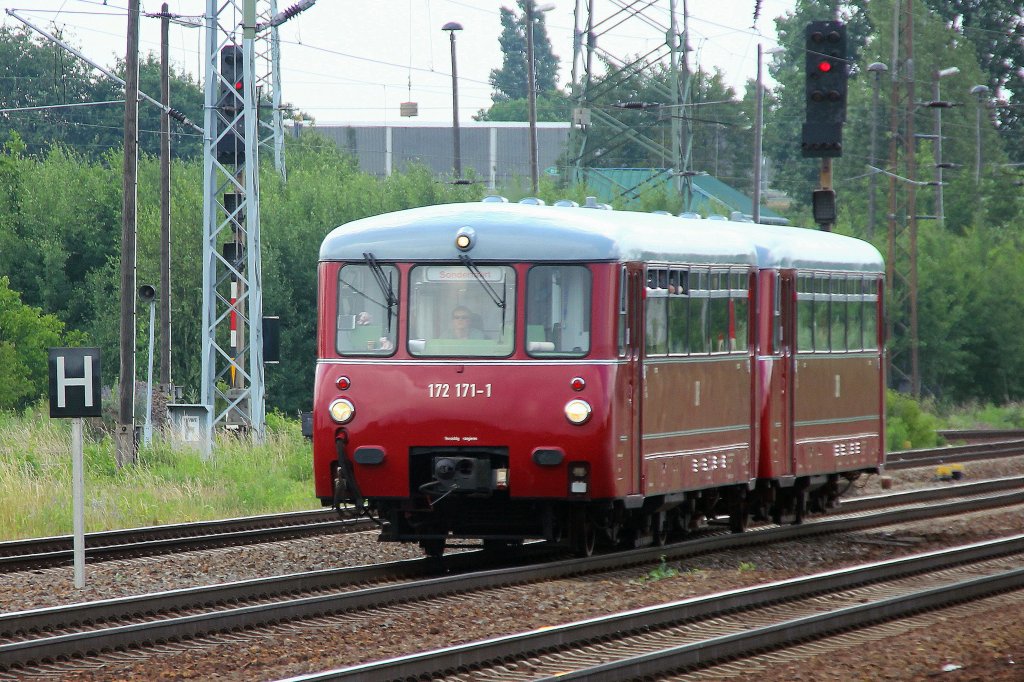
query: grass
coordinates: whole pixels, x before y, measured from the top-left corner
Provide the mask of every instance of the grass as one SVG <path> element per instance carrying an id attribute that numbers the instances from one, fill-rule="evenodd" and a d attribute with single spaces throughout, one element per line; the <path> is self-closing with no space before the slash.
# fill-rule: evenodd
<path id="1" fill-rule="evenodd" d="M 114 440 L 103 431 L 86 426 L 84 450 L 85 484 L 85 522 L 87 532 L 129 527 L 193 521 L 315 508 L 319 505 L 313 493 L 310 443 L 301 436 L 299 422 L 268 414 L 266 443 L 255 445 L 232 436 L 219 437 L 213 456 L 205 461 L 198 451 L 163 440 L 156 433 L 151 447 L 141 447 L 137 464 L 118 469 L 114 460 Z M 0 413 L 0 540 L 67 534 L 72 530 L 70 427 L 69 420 L 51 420 L 42 409 L 19 415 Z"/>
<path id="2" fill-rule="evenodd" d="M 313 494 L 311 447 L 301 435 L 299 422 L 269 413 L 267 443 L 255 446 L 231 436 L 221 436 L 210 459 L 205 461 L 197 451 L 155 437 L 152 447 L 140 449 L 138 464 L 118 470 L 115 463 L 113 439 L 101 428 L 87 424 L 85 436 L 85 523 L 88 532 L 129 527 L 193 521 L 315 508 L 319 505 Z M 21 414 L 0 411 L 0 540 L 68 534 L 72 529 L 70 421 L 49 419 L 45 404 Z M 1024 428 L 1024 404 L 967 406 L 946 410 L 938 417 L 934 404 L 922 404 L 889 392 L 888 431 L 891 449 L 927 446 L 935 442 L 934 429 L 948 425 L 955 428 L 990 426 L 996 428 Z M 675 576 L 677 570 L 663 562 L 646 580 L 659 580 Z"/>

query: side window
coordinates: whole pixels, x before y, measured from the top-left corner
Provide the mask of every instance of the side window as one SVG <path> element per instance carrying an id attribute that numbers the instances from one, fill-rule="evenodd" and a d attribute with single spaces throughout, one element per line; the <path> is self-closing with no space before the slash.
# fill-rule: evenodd
<path id="1" fill-rule="evenodd" d="M 619 357 L 625 357 L 626 353 L 628 321 L 627 314 L 628 288 L 628 280 L 626 267 L 624 265 L 620 270 L 618 312 L 618 353 Z"/>
<path id="2" fill-rule="evenodd" d="M 537 357 L 580 357 L 587 354 L 590 348 L 590 328 L 592 276 L 588 267 L 577 265 L 533 266 L 527 276 L 527 301 L 526 350 L 529 355 Z M 620 297 L 620 348 L 624 348 L 624 301 Z"/>
<path id="3" fill-rule="evenodd" d="M 378 355 L 391 355 L 394 351 L 397 339 L 399 275 L 397 269 L 389 265 L 379 265 L 379 280 L 366 264 L 349 264 L 340 269 L 338 287 L 338 307 L 336 321 L 336 344 L 338 352 L 343 354 Z M 389 298 L 393 300 L 393 305 L 388 306 Z"/>
<path id="4" fill-rule="evenodd" d="M 846 289 L 847 281 L 844 277 L 834 276 L 831 280 L 831 293 L 830 297 L 831 307 L 831 338 L 830 348 L 834 352 L 847 350 L 846 330 L 847 326 L 847 313 L 848 305 Z"/>
<path id="5" fill-rule="evenodd" d="M 709 325 L 710 321 L 711 302 L 709 289 L 710 273 L 706 271 L 696 270 L 690 270 L 690 299 L 688 309 L 688 349 L 691 354 L 702 354 L 711 352 Z"/>
<path id="6" fill-rule="evenodd" d="M 718 353 L 729 352 L 729 311 L 728 286 L 728 273 L 722 272 L 711 273 L 709 327 L 711 346 L 711 353 Z"/>
<path id="7" fill-rule="evenodd" d="M 847 274 L 803 273 L 798 276 L 798 347 L 801 352 L 838 352 L 872 350 L 877 348 L 877 290 L 879 279 L 875 276 L 865 276 Z"/>
<path id="8" fill-rule="evenodd" d="M 864 282 L 864 300 L 861 304 L 863 320 L 863 336 L 865 349 L 878 349 L 877 312 L 878 298 L 877 294 L 878 288 L 878 280 L 874 279 L 866 279 Z"/>
<path id="9" fill-rule="evenodd" d="M 730 273 L 729 312 L 729 332 L 728 336 L 730 351 L 737 352 L 746 352 L 749 346 L 748 325 L 748 295 L 749 273 L 744 271 Z"/>
<path id="10" fill-rule="evenodd" d="M 809 275 L 799 275 L 797 283 L 797 350 L 803 352 L 813 351 L 815 347 L 814 329 L 815 327 L 814 320 L 815 304 L 814 299 L 813 278 Z"/>

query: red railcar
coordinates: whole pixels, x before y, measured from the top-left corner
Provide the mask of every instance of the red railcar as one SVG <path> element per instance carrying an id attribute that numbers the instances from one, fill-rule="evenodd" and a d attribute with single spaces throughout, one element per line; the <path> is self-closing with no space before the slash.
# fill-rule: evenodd
<path id="1" fill-rule="evenodd" d="M 706 518 L 725 515 L 734 530 L 743 530 L 751 513 L 800 518 L 808 505 L 824 507 L 836 498 L 839 480 L 881 468 L 880 257 L 875 249 L 855 239 L 810 231 L 651 214 L 486 202 L 420 208 L 368 218 L 339 227 L 326 238 L 320 252 L 319 334 L 313 422 L 316 492 L 325 506 L 352 502 L 383 520 L 383 540 L 419 542 L 430 554 L 440 554 L 449 538 L 476 538 L 493 547 L 540 537 L 589 554 L 597 541 L 664 541 L 673 529 L 686 530 Z M 822 334 L 811 325 L 810 347 L 800 343 L 804 329 L 796 320 L 807 303 L 829 319 L 824 347 L 812 345 Z M 854 324 L 840 301 L 857 308 L 857 343 L 848 343 Z M 834 399 L 823 399 L 834 374 Z"/>

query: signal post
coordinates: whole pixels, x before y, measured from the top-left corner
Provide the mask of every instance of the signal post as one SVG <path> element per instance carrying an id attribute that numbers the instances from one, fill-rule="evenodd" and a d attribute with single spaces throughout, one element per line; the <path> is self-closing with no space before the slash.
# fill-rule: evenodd
<path id="1" fill-rule="evenodd" d="M 836 197 L 832 182 L 832 159 L 842 155 L 842 131 L 846 116 L 847 87 L 849 71 L 847 29 L 843 23 L 829 20 L 809 22 L 805 30 L 805 93 L 806 115 L 802 130 L 801 148 L 803 157 L 822 158 L 818 188 L 812 194 L 813 217 L 822 230 L 829 231 L 836 220 Z"/>

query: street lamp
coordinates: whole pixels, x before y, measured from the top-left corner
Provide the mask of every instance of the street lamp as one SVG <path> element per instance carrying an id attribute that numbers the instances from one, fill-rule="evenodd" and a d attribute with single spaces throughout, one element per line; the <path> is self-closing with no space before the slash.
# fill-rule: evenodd
<path id="1" fill-rule="evenodd" d="M 143 443 L 147 446 L 151 445 L 152 435 L 152 409 L 153 383 L 152 379 L 154 359 L 154 337 L 156 290 L 152 285 L 144 284 L 138 288 L 138 297 L 144 303 L 148 304 L 150 313 L 149 320 L 149 348 L 146 399 L 146 411 L 143 435 Z"/>
<path id="2" fill-rule="evenodd" d="M 976 114 L 976 150 L 975 183 L 977 186 L 980 182 L 982 159 L 981 132 L 981 118 L 982 104 L 983 100 L 990 90 L 988 86 L 979 84 L 972 87 L 969 94 L 975 95 L 977 99 Z"/>
<path id="3" fill-rule="evenodd" d="M 464 29 L 459 22 L 448 22 L 442 27 L 442 31 L 448 31 L 450 36 L 452 79 L 453 117 L 453 143 L 454 173 L 457 180 L 462 176 L 458 100 L 457 78 L 456 43 L 456 32 Z"/>
<path id="4" fill-rule="evenodd" d="M 949 106 L 941 101 L 940 92 L 940 78 L 959 74 L 960 70 L 956 67 L 949 67 L 936 71 L 933 75 L 933 103 L 935 107 L 935 130 L 934 157 L 936 171 L 935 176 L 936 181 L 935 212 L 937 220 L 944 221 L 942 174 L 943 169 L 942 156 L 942 134 L 941 130 L 942 116 L 942 109 Z"/>
<path id="5" fill-rule="evenodd" d="M 536 116 L 536 89 L 533 27 L 535 14 L 550 11 L 556 7 L 552 2 L 536 7 L 533 0 L 526 0 L 525 5 L 527 52 L 528 103 L 531 171 L 531 183 L 533 194 L 537 193 L 539 184 L 537 127 Z"/>
<path id="6" fill-rule="evenodd" d="M 869 165 L 877 167 L 876 159 L 877 143 L 877 112 L 879 97 L 880 76 L 888 70 L 887 64 L 875 62 L 866 67 L 868 71 L 874 74 L 872 97 L 870 140 L 870 158 Z M 869 178 L 868 228 L 868 236 L 873 235 L 876 211 L 876 175 L 873 171 Z"/>
<path id="7" fill-rule="evenodd" d="M 763 51 L 760 42 L 757 47 L 757 70 L 755 108 L 754 141 L 753 195 L 752 206 L 752 222 L 760 223 L 761 178 L 762 164 L 763 112 L 763 54 L 777 54 L 785 51 L 782 47 L 776 47 Z"/>

